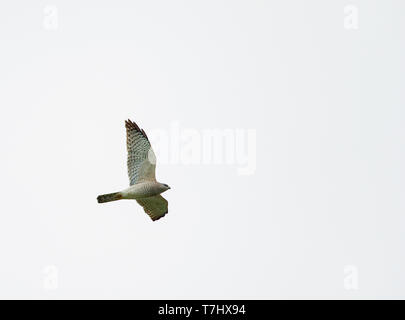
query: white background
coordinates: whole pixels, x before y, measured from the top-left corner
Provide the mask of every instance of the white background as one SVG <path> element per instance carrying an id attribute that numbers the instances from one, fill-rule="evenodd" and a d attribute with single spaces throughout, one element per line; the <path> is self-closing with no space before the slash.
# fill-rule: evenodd
<path id="1" fill-rule="evenodd" d="M 404 137 L 405 30 L 404 1 L 263 1 L 185 1 L 5 1 L 0 3 L 0 141 L 1 145 L 0 260 L 0 298 L 268 298 L 405 298 Z M 124 119 L 133 119 L 147 132 L 159 128 L 167 129 L 174 120 L 184 128 L 255 129 L 257 133 L 257 165 L 254 175 L 239 176 L 235 165 L 157 165 L 157 178 L 173 188 L 164 194 L 169 201 L 169 215 L 154 223 L 133 200 L 99 205 L 95 196 L 127 187 Z M 357 30 L 344 29 L 344 7 L 350 3 L 358 7 L 359 23 Z M 45 9 L 49 5 L 57 7 L 57 29 L 44 27 Z M 345 267 L 351 264 L 357 270 L 355 290 L 345 288 Z M 49 266 L 57 267 L 56 286 L 48 287 Z"/>

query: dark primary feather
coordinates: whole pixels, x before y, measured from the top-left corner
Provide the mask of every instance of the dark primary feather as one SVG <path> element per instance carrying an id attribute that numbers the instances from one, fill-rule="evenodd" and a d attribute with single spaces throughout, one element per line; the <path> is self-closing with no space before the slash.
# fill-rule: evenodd
<path id="1" fill-rule="evenodd" d="M 141 133 L 145 138 L 149 141 L 149 140 L 144 130 L 139 128 L 139 126 L 134 122 L 129 119 L 125 121 L 125 126 L 127 130 L 127 131 L 134 130 L 137 132 Z"/>

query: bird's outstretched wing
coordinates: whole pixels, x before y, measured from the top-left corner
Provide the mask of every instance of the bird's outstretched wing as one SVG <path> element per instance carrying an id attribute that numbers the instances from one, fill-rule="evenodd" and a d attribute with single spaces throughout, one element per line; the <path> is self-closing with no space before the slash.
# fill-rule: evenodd
<path id="1" fill-rule="evenodd" d="M 128 157 L 127 159 L 128 173 L 130 181 L 130 186 L 141 181 L 148 180 L 156 181 L 155 176 L 156 158 L 146 134 L 143 129 L 140 129 L 137 124 L 128 119 L 125 123 L 127 135 L 127 145 Z"/>
<path id="2" fill-rule="evenodd" d="M 146 198 L 138 199 L 137 201 L 144 209 L 144 210 L 150 217 L 153 221 L 157 220 L 164 216 L 164 215 L 168 213 L 168 201 L 160 195 L 156 195 L 158 196 L 154 196 Z"/>

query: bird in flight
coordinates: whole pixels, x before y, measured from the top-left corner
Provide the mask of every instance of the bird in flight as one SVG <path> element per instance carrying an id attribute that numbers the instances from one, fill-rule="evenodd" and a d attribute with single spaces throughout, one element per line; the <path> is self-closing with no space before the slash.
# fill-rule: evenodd
<path id="1" fill-rule="evenodd" d="M 108 194 L 98 195 L 97 202 L 102 203 L 124 199 L 135 199 L 144 209 L 144 210 L 150 217 L 154 221 L 159 219 L 168 213 L 168 201 L 160 195 L 171 188 L 166 184 L 157 182 L 155 176 L 156 158 L 148 138 L 144 130 L 139 128 L 137 124 L 128 119 L 125 123 L 127 138 L 127 146 L 128 156 L 127 160 L 128 172 L 130 183 L 130 187 L 121 191 Z"/>

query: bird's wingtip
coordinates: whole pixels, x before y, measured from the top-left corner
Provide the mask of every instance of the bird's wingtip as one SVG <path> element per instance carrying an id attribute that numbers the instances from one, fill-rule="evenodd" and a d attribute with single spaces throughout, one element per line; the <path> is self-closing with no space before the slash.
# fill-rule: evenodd
<path id="1" fill-rule="evenodd" d="M 125 126 L 127 130 L 134 130 L 141 133 L 147 140 L 149 140 L 144 130 L 139 127 L 135 122 L 128 119 L 129 120 L 125 120 Z"/>

